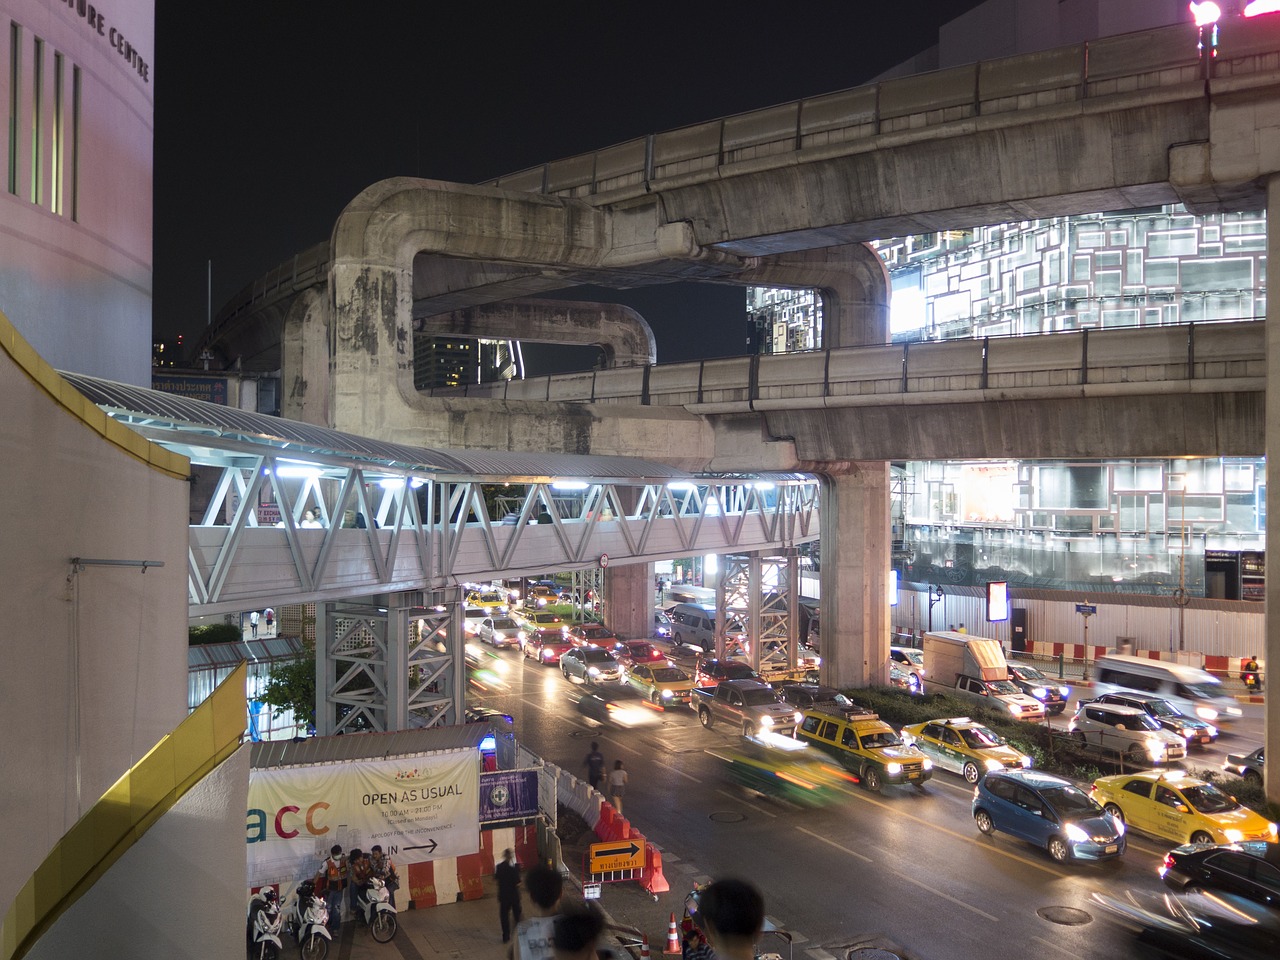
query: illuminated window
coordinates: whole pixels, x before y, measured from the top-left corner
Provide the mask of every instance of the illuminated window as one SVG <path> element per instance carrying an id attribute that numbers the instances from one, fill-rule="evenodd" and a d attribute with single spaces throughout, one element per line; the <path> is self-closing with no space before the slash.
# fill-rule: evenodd
<path id="1" fill-rule="evenodd" d="M 43 105 L 44 89 L 44 41 L 37 36 L 33 42 L 33 88 L 32 92 L 31 191 L 30 198 L 32 203 L 42 204 L 44 187 L 43 168 L 44 153 L 43 149 L 44 123 Z"/>
<path id="2" fill-rule="evenodd" d="M 10 23 L 10 66 L 9 87 L 8 160 L 7 189 L 12 194 L 17 195 L 18 168 L 19 100 L 21 73 L 21 28 L 16 24 Z"/>

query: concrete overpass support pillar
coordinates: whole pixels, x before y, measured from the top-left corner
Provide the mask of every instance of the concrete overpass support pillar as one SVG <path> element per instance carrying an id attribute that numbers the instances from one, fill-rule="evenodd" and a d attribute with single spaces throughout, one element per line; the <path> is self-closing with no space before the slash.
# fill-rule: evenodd
<path id="1" fill-rule="evenodd" d="M 1280 748 L 1280 709 L 1271 709 L 1276 672 L 1280 667 L 1280 563 L 1272 563 L 1271 546 L 1280 550 L 1280 517 L 1275 510 L 1268 510 L 1266 524 L 1269 574 L 1266 579 L 1265 648 L 1262 652 L 1265 664 L 1264 681 L 1268 701 L 1264 715 L 1264 744 L 1269 754 Z M 1266 342 L 1267 372 L 1265 446 L 1269 474 L 1272 465 L 1280 465 L 1280 282 L 1268 283 L 1266 293 Z M 1280 263 L 1280 174 L 1269 178 L 1267 185 L 1267 250 L 1269 263 Z M 1264 767 L 1264 786 L 1267 797 L 1272 803 L 1280 803 L 1280 764 Z"/>
<path id="2" fill-rule="evenodd" d="M 623 566 L 610 566 L 604 572 L 605 585 L 604 594 L 605 599 L 604 612 L 605 623 L 620 636 L 628 639 L 647 638 L 653 635 L 654 595 L 654 567 L 652 563 L 636 563 Z"/>
<path id="3" fill-rule="evenodd" d="M 886 683 L 889 640 L 889 616 L 887 590 L 890 553 L 889 464 L 882 462 L 853 462 L 846 474 L 821 477 L 822 538 L 821 543 L 821 671 L 823 682 L 838 687 L 859 687 Z"/>
<path id="4" fill-rule="evenodd" d="M 328 702 L 327 691 L 332 689 L 336 674 L 336 665 L 328 654 L 329 645 L 328 640 L 332 630 L 328 603 L 315 603 L 315 647 L 316 697 L 315 722 L 317 736 L 329 736 L 334 734 L 336 719 L 332 705 Z"/>

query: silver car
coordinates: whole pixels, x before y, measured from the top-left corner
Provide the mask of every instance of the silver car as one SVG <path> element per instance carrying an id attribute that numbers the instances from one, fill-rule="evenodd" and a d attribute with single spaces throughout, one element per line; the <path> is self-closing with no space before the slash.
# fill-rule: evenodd
<path id="1" fill-rule="evenodd" d="M 520 628 L 518 623 L 510 617 L 486 617 L 481 621 L 477 630 L 477 637 L 483 642 L 499 648 L 506 647 L 518 647 L 520 643 Z"/>
<path id="2" fill-rule="evenodd" d="M 1080 704 L 1068 727 L 1072 737 L 1082 745 L 1087 744 L 1121 755 L 1129 762 L 1158 765 L 1183 759 L 1186 755 L 1186 742 L 1182 737 L 1163 728 L 1160 723 L 1143 711 L 1136 708 L 1092 701 Z"/>
<path id="3" fill-rule="evenodd" d="M 584 683 L 590 685 L 619 680 L 620 676 L 619 664 L 613 654 L 602 648 L 585 646 L 574 648 L 564 653 L 560 658 L 560 669 L 567 680 L 579 679 Z"/>

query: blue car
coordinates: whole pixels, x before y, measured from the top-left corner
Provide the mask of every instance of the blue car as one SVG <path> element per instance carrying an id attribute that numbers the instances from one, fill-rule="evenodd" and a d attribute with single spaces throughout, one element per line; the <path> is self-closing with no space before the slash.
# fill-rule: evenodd
<path id="1" fill-rule="evenodd" d="M 1093 861 L 1122 857 L 1126 847 L 1125 828 L 1122 821 L 1108 813 L 1082 790 L 1065 779 L 1035 770 L 991 771 L 975 788 L 972 810 L 975 822 L 982 833 L 1004 832 L 1045 849 L 1054 860 L 1060 863 L 1078 860 Z"/>

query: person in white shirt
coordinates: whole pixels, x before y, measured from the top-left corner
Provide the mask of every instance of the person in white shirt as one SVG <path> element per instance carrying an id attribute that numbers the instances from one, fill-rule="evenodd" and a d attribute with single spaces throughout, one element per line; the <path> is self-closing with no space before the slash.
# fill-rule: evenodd
<path id="1" fill-rule="evenodd" d="M 514 933 L 513 960 L 554 960 L 554 922 L 558 913 L 563 890 L 564 879 L 558 871 L 544 864 L 538 864 L 528 870 L 524 878 L 524 886 L 532 905 L 531 916 L 517 923 Z"/>

